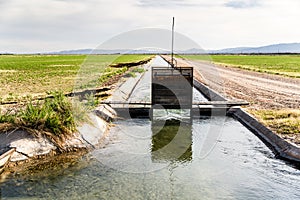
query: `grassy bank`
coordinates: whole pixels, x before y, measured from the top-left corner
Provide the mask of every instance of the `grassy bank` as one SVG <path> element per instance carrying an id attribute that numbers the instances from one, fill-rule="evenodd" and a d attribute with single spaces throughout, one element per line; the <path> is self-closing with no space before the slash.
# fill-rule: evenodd
<path id="1" fill-rule="evenodd" d="M 139 61 L 146 60 L 154 56 L 151 56 L 143 54 L 138 54 L 134 55 L 126 55 L 118 56 L 113 62 L 113 64 L 122 63 L 130 63 Z"/>
<path id="2" fill-rule="evenodd" d="M 22 130 L 26 131 L 36 137 L 44 136 L 51 140 L 55 144 L 59 147 L 65 139 L 72 135 L 76 130 L 76 123 L 74 122 L 79 122 L 84 119 L 86 114 L 83 109 L 80 110 L 78 106 L 75 113 L 75 108 L 67 98 L 61 93 L 53 93 L 53 98 L 43 100 L 45 101 L 31 102 L 30 100 L 25 108 L 17 111 L 8 111 L 5 113 L 0 114 L 0 132 L 9 132 L 13 131 Z"/>
<path id="3" fill-rule="evenodd" d="M 282 75 L 292 77 L 300 78 L 300 55 L 211 55 L 210 57 L 213 62 L 224 65 L 234 67 L 260 72 Z M 196 55 L 187 55 L 183 58 L 194 60 L 207 60 L 208 56 Z"/>
<path id="4" fill-rule="evenodd" d="M 71 92 L 77 85 L 79 89 L 82 89 L 100 86 L 110 78 L 123 73 L 128 69 L 125 65 L 122 69 L 117 69 L 109 67 L 108 66 L 113 63 L 126 62 L 135 62 L 152 57 L 148 55 L 88 55 L 90 56 L 82 55 L 0 55 L 0 101 L 12 101 L 29 96 L 33 96 L 36 94 L 44 94 L 51 91 L 55 91 L 59 90 L 65 92 Z"/>
<path id="5" fill-rule="evenodd" d="M 43 135 L 49 139 L 60 148 L 63 141 L 74 133 L 79 123 L 88 121 L 87 114 L 99 100 L 91 94 L 80 97 L 81 101 L 73 104 L 64 94 L 78 88 L 83 89 L 93 88 L 112 83 L 111 79 L 126 74 L 132 75 L 143 72 L 140 68 L 136 67 L 131 68 L 126 66 L 119 68 L 108 67 L 111 63 L 126 62 L 126 63 L 137 62 L 153 56 L 146 55 L 93 55 L 89 56 L 79 55 L 17 55 L 9 55 L 5 56 L 0 56 L 0 76 L 1 80 L 0 91 L 0 132 L 9 132 L 19 130 L 23 130 L 37 137 Z M 2 107 L 1 111 L 1 102 L 14 101 L 18 101 L 20 96 L 25 95 L 30 95 L 25 98 L 25 105 L 19 106 Z M 42 100 L 35 100 L 31 96 L 39 93 L 52 94 L 52 98 L 46 98 Z M 50 92 L 56 90 L 61 92 Z"/>

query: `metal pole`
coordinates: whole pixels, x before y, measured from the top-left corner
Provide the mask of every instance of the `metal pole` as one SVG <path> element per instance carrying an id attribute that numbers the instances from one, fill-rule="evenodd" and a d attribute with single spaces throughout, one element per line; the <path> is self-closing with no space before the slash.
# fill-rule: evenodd
<path id="1" fill-rule="evenodd" d="M 173 16 L 172 30 L 172 45 L 171 49 L 172 47 L 171 52 L 171 64 L 174 69 L 174 64 L 173 59 L 174 61 L 174 25 L 175 19 Z"/>

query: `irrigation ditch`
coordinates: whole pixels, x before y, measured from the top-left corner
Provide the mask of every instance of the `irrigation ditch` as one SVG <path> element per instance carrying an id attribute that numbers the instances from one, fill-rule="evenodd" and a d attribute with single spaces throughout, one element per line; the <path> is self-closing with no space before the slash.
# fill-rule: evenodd
<path id="1" fill-rule="evenodd" d="M 230 104 L 230 102 L 216 92 L 206 86 L 202 83 L 194 79 L 193 84 L 195 89 L 210 101 L 220 101 L 224 102 L 224 106 L 216 106 L 193 109 L 193 116 L 199 117 L 200 115 L 207 116 L 213 115 L 228 116 L 235 118 L 259 138 L 272 150 L 276 157 L 287 161 L 298 166 L 300 163 L 300 149 L 281 138 L 274 133 L 259 122 L 252 116 L 239 107 L 233 107 L 229 108 L 226 103 Z M 65 154 L 70 158 L 69 152 L 77 152 L 75 157 L 84 155 L 92 149 L 100 146 L 109 132 L 110 123 L 117 117 L 145 118 L 149 116 L 151 104 L 147 105 L 143 108 L 138 109 L 118 108 L 114 110 L 104 102 L 91 113 L 90 116 L 94 124 L 97 124 L 97 127 L 89 124 L 85 124 L 78 128 L 78 133 L 74 134 L 74 137 L 65 141 Z M 0 147 L 4 152 L 0 157 L 3 162 L 1 168 L 4 172 L 4 165 L 9 172 L 17 171 L 23 164 L 23 168 L 28 169 L 28 167 L 32 167 L 32 163 L 38 167 L 41 163 L 45 164 L 45 160 L 47 160 L 49 155 L 58 158 L 57 148 L 45 138 L 35 138 L 23 131 L 16 131 L 14 132 L 4 133 L 0 134 Z M 136 86 L 144 75 L 143 73 L 133 77 L 128 78 L 126 82 L 118 83 L 116 88 L 112 91 L 115 98 L 114 101 L 119 100 L 123 101 L 128 99 Z M 99 95 L 102 97 L 108 97 L 107 93 L 112 88 L 105 87 L 97 90 L 87 90 L 75 93 L 69 93 L 65 96 L 71 96 L 78 95 L 83 96 L 86 94 Z M 142 65 L 146 70 L 150 70 L 147 60 L 132 64 L 132 66 Z M 53 162 L 53 159 L 49 159 L 47 163 Z M 40 100 L 46 97 L 40 97 L 35 100 Z M 17 102 L 10 102 L 7 104 L 14 104 Z M 45 98 L 53 98 L 51 95 Z M 115 67 L 122 67 L 122 64 Z M 44 160 L 39 163 L 38 160 Z M 169 62 L 167 59 L 164 60 Z"/>
<path id="2" fill-rule="evenodd" d="M 299 199 L 299 169 L 293 165 L 287 164 L 283 159 L 295 164 L 299 162 L 296 153 L 284 151 L 290 148 L 282 138 L 276 138 L 275 134 L 269 131 L 241 108 L 236 106 L 197 80 L 193 80 L 193 102 L 202 102 L 202 105 L 193 105 L 192 113 L 188 112 L 186 116 L 193 118 L 189 121 L 185 121 L 185 114 L 175 111 L 158 119 L 151 118 L 151 103 L 149 94 L 151 90 L 151 66 L 158 66 L 162 59 L 158 56 L 151 63 L 141 65 L 146 73 L 140 73 L 133 77 L 127 77 L 126 81 L 117 83 L 111 92 L 111 96 L 100 105 L 92 114 L 96 127 L 86 124 L 81 128 L 86 134 L 76 139 L 77 143 L 83 142 L 90 147 L 78 152 L 64 152 L 52 156 L 42 155 L 36 156 L 34 160 L 17 162 L 11 169 L 11 173 L 15 169 L 17 173 L 13 173 L 5 179 L 5 171 L 0 177 L 0 197 L 16 199 L 124 199 L 198 199 L 202 197 L 210 199 L 249 199 L 258 198 L 270 199 L 275 197 L 282 199 L 289 197 L 293 199 Z M 20 152 L 18 148 L 11 148 L 10 153 Z M 99 134 L 99 130 L 109 130 L 110 130 Z M 136 102 L 131 109 L 130 102 Z M 18 173 L 17 168 L 25 169 Z M 276 159 L 272 151 L 277 155 Z M 168 66 L 164 61 L 163 65 Z"/>
<path id="3" fill-rule="evenodd" d="M 225 98 L 204 84 L 194 78 L 193 86 L 205 97 L 210 101 L 224 102 L 224 104 L 211 107 L 194 108 L 192 113 L 194 117 L 215 115 L 224 116 L 224 115 L 232 117 L 236 119 L 254 134 L 270 148 L 277 158 L 282 159 L 291 163 L 298 166 L 300 163 L 300 148 L 299 148 L 280 137 L 258 121 L 257 119 L 238 106 L 234 106 L 230 105 L 230 101 Z M 151 102 L 135 102 L 131 109 L 126 103 L 130 95 L 126 96 L 116 100 L 120 101 L 119 105 L 125 104 L 125 108 L 121 106 L 115 108 L 119 116 L 126 118 L 126 117 L 139 118 L 148 118 L 150 114 L 151 106 Z M 166 56 L 160 57 L 165 61 L 170 64 L 170 59 Z M 133 89 L 127 92 L 131 94 Z M 109 101 L 105 104 L 112 104 Z M 181 64 L 181 61 L 175 62 Z M 137 80 L 139 81 L 141 77 L 140 76 Z M 134 85 L 134 88 L 138 82 L 138 81 Z M 182 67 L 187 67 L 186 64 Z M 126 88 L 130 88 L 127 85 Z M 243 102 L 240 102 L 241 106 Z M 124 104 L 124 99 L 126 100 Z"/>
<path id="4" fill-rule="evenodd" d="M 105 104 L 99 104 L 96 102 L 90 102 L 95 106 L 87 115 L 88 120 L 84 123 L 80 123 L 76 128 L 78 130 L 67 136 L 63 136 L 62 140 L 57 143 L 52 138 L 51 134 L 41 135 L 38 130 L 27 129 L 31 132 L 34 132 L 34 134 L 28 132 L 26 127 L 17 127 L 14 129 L 6 131 L 6 127 L 0 135 L 0 174 L 4 176 L 8 173 L 23 171 L 23 172 L 34 168 L 44 168 L 46 166 L 60 165 L 61 162 L 69 162 L 78 159 L 93 149 L 97 148 L 105 143 L 105 139 L 109 131 L 111 122 L 117 117 L 115 111 Z M 117 78 L 113 77 L 107 81 L 111 85 L 92 89 L 88 89 L 60 94 L 76 104 L 76 101 L 89 101 L 86 99 L 93 96 L 93 101 L 96 99 L 104 99 L 109 97 L 116 86 L 124 83 L 125 80 L 132 79 L 138 80 L 141 75 L 139 74 L 135 77 L 127 77 L 123 80 L 120 80 L 121 76 L 119 74 Z M 13 110 L 13 113 L 18 112 L 26 107 L 29 99 L 32 105 L 51 100 L 56 98 L 56 92 L 46 95 L 40 95 L 28 98 L 20 99 L 17 101 L 2 101 L 1 104 L 5 110 Z M 129 69 L 123 76 L 132 71 L 132 67 L 143 65 L 151 61 L 152 57 L 150 58 L 136 62 L 112 64 L 110 67 L 121 68 L 125 66 Z M 4 123 L 3 126 L 8 125 Z"/>

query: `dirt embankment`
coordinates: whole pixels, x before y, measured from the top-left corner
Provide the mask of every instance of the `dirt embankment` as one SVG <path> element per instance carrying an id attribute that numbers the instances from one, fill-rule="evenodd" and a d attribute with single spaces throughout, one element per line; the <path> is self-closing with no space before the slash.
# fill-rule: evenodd
<path id="1" fill-rule="evenodd" d="M 290 78 L 274 75 L 261 73 L 223 66 L 200 62 L 191 61 L 191 63 L 201 75 L 201 80 L 211 88 L 217 91 L 229 99 L 240 99 L 248 101 L 251 109 L 299 109 L 300 101 L 300 79 Z"/>

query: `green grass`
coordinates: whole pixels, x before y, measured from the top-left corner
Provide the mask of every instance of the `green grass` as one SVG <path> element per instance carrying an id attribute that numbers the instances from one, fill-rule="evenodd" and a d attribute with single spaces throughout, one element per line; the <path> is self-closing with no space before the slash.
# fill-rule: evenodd
<path id="1" fill-rule="evenodd" d="M 47 92 L 59 90 L 59 91 L 70 92 L 74 89 L 83 89 L 97 87 L 114 75 L 123 73 L 125 69 L 107 69 L 110 64 L 123 62 L 127 63 L 140 61 L 152 57 L 148 55 L 66 55 L 0 55 L 0 101 L 12 101 L 17 99 L 21 96 L 25 97 L 37 94 L 44 94 Z"/>
<path id="2" fill-rule="evenodd" d="M 71 91 L 73 82 L 80 67 L 86 57 L 81 55 L 77 56 L 59 56 L 53 55 L 49 56 L 41 55 L 4 55 L 0 57 L 0 88 L 1 86 L 0 95 L 2 97 L 10 93 L 12 94 L 9 96 L 20 95 L 27 95 L 37 93 L 42 93 L 53 90 L 58 90 Z"/>
<path id="3" fill-rule="evenodd" d="M 53 98 L 46 99 L 45 101 L 39 101 L 34 103 L 30 101 L 24 109 L 14 113 L 6 113 L 0 114 L 0 132 L 7 132 L 15 130 L 24 130 L 33 135 L 38 136 L 43 135 L 48 138 L 60 147 L 62 141 L 76 131 L 76 122 L 80 122 L 80 121 L 86 113 L 83 109 L 79 110 L 77 107 L 74 113 L 74 107 L 68 99 L 60 92 L 56 92 L 58 93 L 53 93 Z M 80 120 L 76 117 L 81 116 Z"/>
<path id="4" fill-rule="evenodd" d="M 127 63 L 139 61 L 149 59 L 151 56 L 152 58 L 152 56 L 141 54 L 129 55 L 125 54 L 127 55 L 122 55 L 116 58 L 113 62 L 113 64 L 122 63 Z"/>
<path id="5" fill-rule="evenodd" d="M 211 60 L 216 63 L 220 63 L 229 66 L 260 72 L 275 74 L 287 76 L 300 78 L 300 55 L 211 55 Z M 188 55 L 184 58 L 195 60 L 207 60 L 208 56 L 196 55 Z"/>
<path id="6" fill-rule="evenodd" d="M 144 73 L 145 71 L 145 69 L 140 67 L 133 67 L 131 71 L 130 69 L 129 73 L 128 71 L 125 76 L 128 77 L 133 77 L 133 78 L 137 77 L 137 74 L 135 73 Z"/>
<path id="7" fill-rule="evenodd" d="M 105 69 L 99 79 L 100 84 L 101 83 L 104 83 L 110 79 L 111 78 L 117 75 L 119 75 L 125 73 L 128 69 L 127 67 L 117 68 L 115 68 L 109 67 Z"/>
<path id="8" fill-rule="evenodd" d="M 140 67 L 137 67 L 133 69 L 132 72 L 135 73 L 144 73 L 145 71 L 145 69 Z"/>

